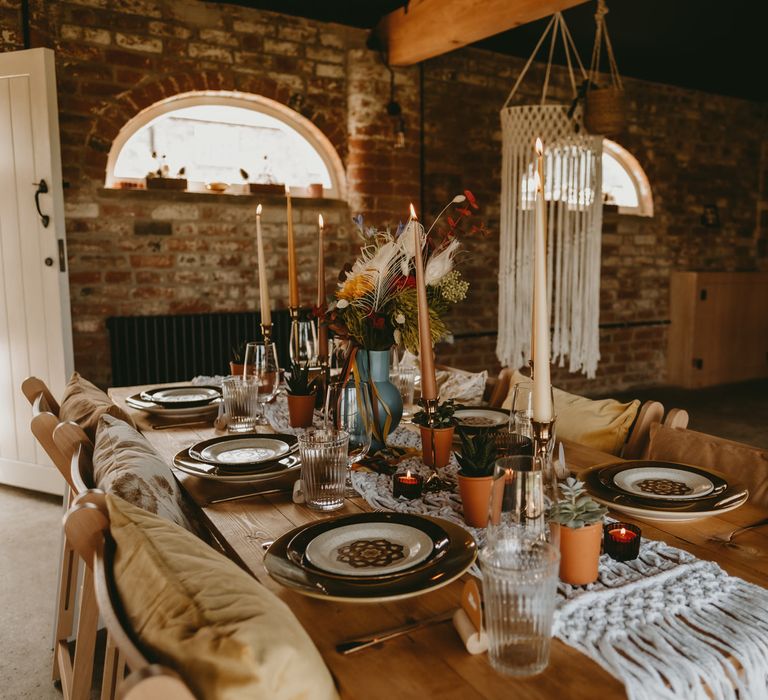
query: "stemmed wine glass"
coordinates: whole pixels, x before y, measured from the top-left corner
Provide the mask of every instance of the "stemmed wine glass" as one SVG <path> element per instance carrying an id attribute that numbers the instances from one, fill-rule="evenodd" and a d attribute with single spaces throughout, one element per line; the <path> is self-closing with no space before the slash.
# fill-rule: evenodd
<path id="1" fill-rule="evenodd" d="M 314 321 L 310 319 L 301 319 L 296 323 L 291 323 L 291 327 L 289 349 L 290 359 L 292 364 L 308 364 L 311 366 L 316 366 L 318 361 L 318 344 L 317 327 Z"/>
<path id="2" fill-rule="evenodd" d="M 260 407 L 260 414 L 257 418 L 257 425 L 269 425 L 264 413 L 264 405 L 273 399 L 276 395 L 280 385 L 280 371 L 275 343 L 251 342 L 246 345 L 244 364 L 244 378 L 252 377 L 254 381 L 258 383 L 257 401 Z"/>
<path id="3" fill-rule="evenodd" d="M 352 486 L 351 475 L 351 466 L 365 457 L 370 449 L 372 440 L 373 420 L 372 402 L 368 385 L 350 378 L 346 381 L 335 381 L 330 384 L 326 395 L 325 410 L 325 424 L 349 433 L 348 454 L 349 459 L 345 487 L 345 497 L 359 496 Z"/>

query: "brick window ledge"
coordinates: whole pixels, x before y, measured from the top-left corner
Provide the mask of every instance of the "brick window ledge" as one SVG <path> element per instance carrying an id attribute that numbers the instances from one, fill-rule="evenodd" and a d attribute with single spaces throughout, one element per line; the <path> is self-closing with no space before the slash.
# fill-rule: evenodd
<path id="1" fill-rule="evenodd" d="M 255 207 L 259 203 L 266 205 L 278 205 L 285 203 L 285 196 L 278 194 L 227 194 L 208 192 L 190 192 L 186 191 L 131 189 L 107 188 L 99 188 L 99 195 L 104 197 L 132 201 L 147 201 L 160 200 L 164 202 L 204 203 L 208 204 L 215 200 L 220 200 L 222 204 L 238 204 Z M 303 208 L 327 209 L 332 208 L 344 209 L 348 208 L 348 204 L 345 200 L 322 198 L 294 197 L 292 203 L 294 207 Z"/>

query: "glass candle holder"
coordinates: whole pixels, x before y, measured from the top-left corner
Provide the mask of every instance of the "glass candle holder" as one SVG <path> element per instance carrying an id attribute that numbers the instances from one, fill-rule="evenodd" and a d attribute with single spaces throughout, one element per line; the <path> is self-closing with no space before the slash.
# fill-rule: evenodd
<path id="1" fill-rule="evenodd" d="M 396 473 L 393 478 L 393 496 L 396 498 L 402 496 L 410 500 L 415 499 L 420 497 L 423 489 L 423 478 L 417 474 L 412 474 L 409 469 L 406 473 Z"/>
<path id="2" fill-rule="evenodd" d="M 604 551 L 612 558 L 617 561 L 629 561 L 635 559 L 639 554 L 641 539 L 641 529 L 637 526 L 633 524 L 621 522 L 615 522 L 604 525 Z"/>

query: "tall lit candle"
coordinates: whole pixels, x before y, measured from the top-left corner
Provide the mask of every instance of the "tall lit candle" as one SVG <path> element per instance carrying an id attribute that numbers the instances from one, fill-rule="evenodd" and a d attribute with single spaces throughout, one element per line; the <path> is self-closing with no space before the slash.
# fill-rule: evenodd
<path id="1" fill-rule="evenodd" d="M 551 396 L 549 318 L 547 298 L 546 263 L 546 216 L 543 185 L 538 170 L 535 174 L 536 195 L 535 206 L 534 269 L 534 319 L 535 323 L 534 342 L 534 358 L 533 403 L 532 407 L 534 421 L 549 422 L 554 417 Z"/>
<path id="2" fill-rule="evenodd" d="M 292 204 L 289 186 L 287 184 L 285 188 L 287 203 L 287 220 L 288 242 L 288 269 L 289 291 L 289 308 L 299 308 L 299 299 L 296 256 L 296 250 L 292 217 Z"/>
<path id="3" fill-rule="evenodd" d="M 431 337 L 431 329 L 427 299 L 425 276 L 422 254 L 422 234 L 423 228 L 418 221 L 413 204 L 411 204 L 409 225 L 413 230 L 415 254 L 414 259 L 416 274 L 416 281 L 419 336 L 420 346 L 419 353 L 421 376 L 421 394 L 423 399 L 430 400 L 437 399 L 437 390 L 433 351 Z"/>
<path id="4" fill-rule="evenodd" d="M 256 229 L 257 235 L 257 248 L 258 264 L 261 323 L 266 326 L 271 324 L 271 312 L 266 271 L 266 266 L 261 225 L 261 219 L 262 205 L 258 204 L 256 212 L 256 217 L 257 225 Z"/>
<path id="5" fill-rule="evenodd" d="M 317 296 L 317 306 L 321 315 L 318 318 L 318 359 L 323 360 L 327 358 L 328 354 L 328 334 L 327 327 L 322 316 L 326 301 L 325 282 L 324 241 L 324 223 L 322 213 L 318 217 L 318 227 L 319 231 L 318 246 Z"/>

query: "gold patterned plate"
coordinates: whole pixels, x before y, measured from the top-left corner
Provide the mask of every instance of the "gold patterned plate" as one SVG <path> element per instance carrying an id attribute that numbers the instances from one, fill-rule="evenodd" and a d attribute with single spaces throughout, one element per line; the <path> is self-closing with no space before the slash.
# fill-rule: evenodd
<path id="1" fill-rule="evenodd" d="M 358 582 L 380 582 L 432 566 L 447 553 L 450 540 L 443 528 L 418 516 L 397 513 L 375 514 L 364 514 L 363 520 L 348 523 L 340 526 L 333 521 L 323 521 L 305 529 L 290 541 L 287 547 L 288 557 L 295 563 L 311 572 L 344 580 L 352 579 Z"/>
<path id="2" fill-rule="evenodd" d="M 439 527 L 445 532 L 448 540 L 445 554 L 430 567 L 417 566 L 413 571 L 403 570 L 401 574 L 390 579 L 374 582 L 363 582 L 350 577 L 344 578 L 318 571 L 308 569 L 293 561 L 288 554 L 288 544 L 305 529 L 315 527 L 317 523 L 301 526 L 281 536 L 267 550 L 264 560 L 265 567 L 272 578 L 279 583 L 301 594 L 317 598 L 342 602 L 371 603 L 402 599 L 420 595 L 437 589 L 457 579 L 472 565 L 476 557 L 476 545 L 473 538 L 465 529 L 446 520 L 424 516 L 409 515 L 413 523 L 421 522 L 421 530 L 429 525 Z M 399 522 L 404 514 L 390 513 L 364 513 L 350 516 L 342 516 L 325 521 L 339 527 L 371 523 Z"/>

